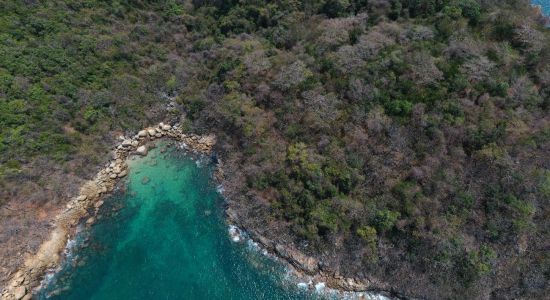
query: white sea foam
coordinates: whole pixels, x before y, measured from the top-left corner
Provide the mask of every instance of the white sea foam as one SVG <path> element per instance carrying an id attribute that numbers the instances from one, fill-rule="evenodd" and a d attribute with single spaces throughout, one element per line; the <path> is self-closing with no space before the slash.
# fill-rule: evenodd
<path id="1" fill-rule="evenodd" d="M 241 240 L 241 235 L 240 231 L 237 226 L 231 225 L 230 224 L 228 231 L 231 238 L 233 242 L 240 242 Z"/>
<path id="2" fill-rule="evenodd" d="M 323 292 L 325 290 L 326 284 L 323 282 L 317 282 L 319 283 L 315 284 L 315 288 L 316 292 Z"/>
<path id="3" fill-rule="evenodd" d="M 308 284 L 304 282 L 301 282 L 297 283 L 298 288 L 305 290 L 309 289 L 308 288 Z"/>
<path id="4" fill-rule="evenodd" d="M 38 288 L 46 286 L 55 278 L 55 276 L 66 264 L 72 262 L 79 257 L 75 254 L 75 251 L 80 242 L 84 238 L 80 235 L 84 234 L 82 232 L 83 228 L 82 225 L 78 225 L 74 238 L 67 240 L 65 247 L 63 250 L 63 262 L 54 268 L 48 269 L 44 277 L 40 283 Z"/>
<path id="5" fill-rule="evenodd" d="M 286 266 L 280 280 L 287 283 L 287 284 L 294 285 L 301 290 L 308 290 L 322 295 L 327 296 L 331 299 L 337 299 L 354 300 L 358 299 L 377 300 L 389 300 L 393 299 L 380 294 L 372 292 L 350 292 L 334 289 L 327 287 L 325 282 L 318 282 L 314 284 L 313 277 L 309 276 L 297 275 L 291 267 Z M 234 225 L 229 225 L 228 232 L 233 242 L 239 242 L 246 241 L 247 249 L 260 253 L 268 258 L 278 262 L 281 262 L 280 258 L 272 254 L 266 249 L 256 242 L 251 239 L 246 232 Z"/>
<path id="6" fill-rule="evenodd" d="M 201 168 L 209 164 L 209 162 L 208 158 L 202 155 L 195 160 L 197 167 Z M 196 152 L 192 152 L 195 153 L 196 155 Z"/>
<path id="7" fill-rule="evenodd" d="M 74 249 L 75 249 L 77 243 L 75 239 L 70 239 L 72 240 L 68 240 L 67 244 L 63 252 L 65 260 L 68 261 L 74 260 L 76 258 L 74 253 L 75 253 Z"/>
<path id="8" fill-rule="evenodd" d="M 256 251 L 260 249 L 260 247 L 258 243 L 253 241 L 252 239 L 247 239 L 247 245 L 249 249 Z"/>

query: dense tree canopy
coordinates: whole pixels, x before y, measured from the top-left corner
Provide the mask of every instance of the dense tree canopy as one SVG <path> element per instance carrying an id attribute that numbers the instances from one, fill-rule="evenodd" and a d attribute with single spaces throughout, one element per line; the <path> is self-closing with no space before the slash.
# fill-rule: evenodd
<path id="1" fill-rule="evenodd" d="M 0 1 L 0 183 L 5 187 L 27 180 L 41 182 L 34 170 L 45 160 L 77 174 L 83 165 L 104 161 L 110 132 L 132 132 L 157 120 L 178 119 L 190 130 L 218 133 L 218 151 L 225 164 L 228 199 L 246 225 L 268 237 L 294 243 L 302 250 L 321 259 L 328 267 L 350 276 L 376 278 L 409 295 L 438 298 L 460 293 L 479 297 L 538 297 L 549 293 L 550 257 L 548 250 L 550 206 L 550 32 L 526 0 L 430 0 L 216 1 L 111 1 L 90 0 L 84 1 Z"/>

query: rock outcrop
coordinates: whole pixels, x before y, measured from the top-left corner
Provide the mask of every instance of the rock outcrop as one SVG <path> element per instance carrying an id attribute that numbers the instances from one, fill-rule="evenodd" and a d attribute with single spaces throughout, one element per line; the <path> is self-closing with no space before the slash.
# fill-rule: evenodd
<path id="1" fill-rule="evenodd" d="M 282 245 L 281 244 L 277 244 L 274 249 L 279 256 L 287 260 L 296 267 L 301 269 L 308 274 L 311 275 L 315 274 L 319 270 L 318 261 L 311 257 L 305 255 L 299 251 Z"/>
<path id="2" fill-rule="evenodd" d="M 136 152 L 137 154 L 142 155 L 147 155 L 148 151 L 147 147 L 144 145 L 137 147 Z"/>
<path id="3" fill-rule="evenodd" d="M 130 154 L 147 155 L 147 143 L 153 140 L 164 137 L 184 143 L 187 149 L 209 155 L 216 141 L 214 135 L 202 136 L 185 133 L 177 126 L 161 123 L 157 126 L 146 128 L 130 138 L 122 137 L 119 145 L 114 148 L 113 159 L 102 168 L 93 179 L 83 184 L 77 196 L 69 200 L 65 210 L 57 217 L 49 239 L 41 245 L 37 253 L 26 260 L 24 266 L 10 278 L 10 284 L 0 293 L 1 300 L 8 300 L 31 299 L 34 289 L 39 286 L 40 282 L 47 271 L 58 266 L 61 260 L 61 254 L 69 238 L 74 233 L 74 229 L 81 219 L 86 219 L 86 224 L 91 226 L 95 221 L 94 216 L 99 210 L 103 203 L 102 197 L 115 189 L 117 181 L 128 174 L 126 160 Z M 91 217 L 89 211 L 94 212 Z"/>
<path id="4" fill-rule="evenodd" d="M 264 249 L 285 261 L 293 272 L 299 278 L 305 279 L 310 284 L 305 284 L 305 288 L 317 289 L 326 287 L 342 291 L 357 292 L 373 291 L 381 295 L 391 295 L 400 297 L 401 295 L 395 294 L 389 285 L 374 279 L 365 279 L 345 277 L 337 272 L 327 269 L 322 262 L 312 257 L 305 254 L 292 245 L 284 245 L 276 242 L 265 237 L 259 232 L 252 229 L 249 233 L 252 240 L 256 242 Z M 228 207 L 225 212 L 230 224 L 241 225 L 238 216 L 232 208 Z M 230 230 L 230 235 L 234 241 L 238 241 L 242 240 L 239 236 L 235 237 Z M 233 226 L 236 235 L 239 231 L 238 227 Z"/>

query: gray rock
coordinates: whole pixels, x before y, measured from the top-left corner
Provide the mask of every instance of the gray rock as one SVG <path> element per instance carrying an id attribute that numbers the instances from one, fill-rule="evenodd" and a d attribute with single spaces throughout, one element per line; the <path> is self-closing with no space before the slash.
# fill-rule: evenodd
<path id="1" fill-rule="evenodd" d="M 309 274 L 314 274 L 318 269 L 318 261 L 311 257 L 305 255 L 299 251 L 290 247 L 286 247 L 278 243 L 275 247 L 276 252 L 281 256 L 287 259 L 295 266 L 300 269 Z"/>
<path id="2" fill-rule="evenodd" d="M 148 151 L 147 147 L 144 145 L 141 146 L 136 149 L 136 153 L 140 155 L 144 155 L 143 156 L 147 155 Z"/>

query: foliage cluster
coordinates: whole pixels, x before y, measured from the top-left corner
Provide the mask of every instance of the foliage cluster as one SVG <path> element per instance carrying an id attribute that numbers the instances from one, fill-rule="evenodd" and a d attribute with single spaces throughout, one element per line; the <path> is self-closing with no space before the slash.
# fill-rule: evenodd
<path id="1" fill-rule="evenodd" d="M 0 171 L 3 181 L 21 180 L 15 175 L 41 156 L 62 163 L 89 156 L 89 142 L 114 131 L 134 131 L 155 120 L 186 113 L 186 126 L 197 131 L 215 131 L 219 138 L 218 148 L 230 172 L 225 183 L 240 214 L 257 218 L 248 222 L 272 239 L 285 238 L 350 276 L 373 276 L 415 296 L 450 298 L 454 293 L 476 295 L 495 290 L 497 299 L 505 286 L 509 297 L 538 297 L 548 290 L 550 263 L 545 244 L 549 237 L 550 199 L 550 34 L 526 0 L 417 0 L 223 1 L 217 0 L 89 1 L 5 1 L 0 4 Z M 408 280 L 391 281 L 401 271 Z"/>

